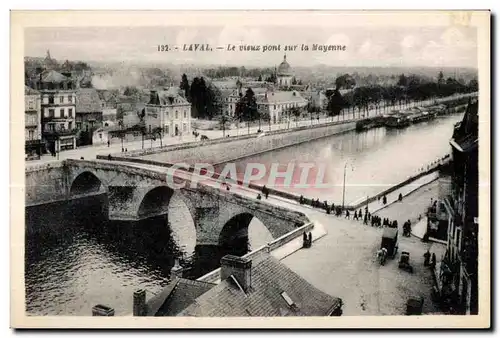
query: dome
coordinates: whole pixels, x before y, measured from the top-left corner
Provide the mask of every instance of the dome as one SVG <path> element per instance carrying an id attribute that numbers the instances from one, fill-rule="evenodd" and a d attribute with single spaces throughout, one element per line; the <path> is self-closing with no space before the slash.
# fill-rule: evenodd
<path id="1" fill-rule="evenodd" d="M 292 74 L 292 70 L 291 67 L 286 60 L 286 55 L 284 55 L 284 58 L 282 62 L 279 66 L 277 70 L 278 75 L 290 75 Z"/>

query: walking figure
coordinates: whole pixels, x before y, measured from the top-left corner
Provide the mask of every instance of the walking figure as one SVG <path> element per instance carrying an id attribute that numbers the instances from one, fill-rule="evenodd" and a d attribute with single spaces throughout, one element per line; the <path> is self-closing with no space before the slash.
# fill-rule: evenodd
<path id="1" fill-rule="evenodd" d="M 110 147 L 110 141 L 108 140 L 107 142 L 107 146 Z"/>
<path id="2" fill-rule="evenodd" d="M 350 219 L 350 215 L 349 210 L 346 210 L 346 214 L 345 218 Z"/>
<path id="3" fill-rule="evenodd" d="M 358 220 L 358 215 L 356 210 L 354 213 L 353 220 Z"/>
<path id="4" fill-rule="evenodd" d="M 424 254 L 423 256 L 424 258 L 424 266 L 426 267 L 430 265 L 430 259 L 431 255 L 428 249 Z"/>
<path id="5" fill-rule="evenodd" d="M 403 198 L 402 194 L 400 193 L 398 197 L 398 201 L 401 202 Z"/>
<path id="6" fill-rule="evenodd" d="M 383 197 L 383 204 L 386 205 L 387 203 L 387 198 L 385 194 Z"/>
<path id="7" fill-rule="evenodd" d="M 432 253 L 432 257 L 431 259 L 430 266 L 433 270 L 435 268 L 436 262 L 436 257 L 435 253 Z"/>
<path id="8" fill-rule="evenodd" d="M 362 209 L 360 209 L 358 213 L 359 218 L 362 219 L 363 217 Z"/>

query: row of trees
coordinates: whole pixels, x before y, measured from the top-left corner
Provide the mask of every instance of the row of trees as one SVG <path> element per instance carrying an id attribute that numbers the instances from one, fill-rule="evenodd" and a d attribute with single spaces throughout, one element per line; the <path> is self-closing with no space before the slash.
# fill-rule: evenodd
<path id="1" fill-rule="evenodd" d="M 180 89 L 183 90 L 185 97 L 192 105 L 192 116 L 199 118 L 212 119 L 217 116 L 222 109 L 222 95 L 219 89 L 207 83 L 203 77 L 195 77 L 190 84 L 186 74 L 183 74 L 180 85 Z"/>
<path id="2" fill-rule="evenodd" d="M 391 106 L 399 106 L 400 109 L 412 102 L 420 102 L 431 99 L 449 96 L 456 94 L 475 92 L 478 91 L 478 81 L 474 79 L 465 84 L 450 77 L 445 80 L 441 71 L 435 81 L 430 81 L 413 74 L 408 76 L 401 74 L 396 85 L 384 86 L 377 85 L 356 87 L 352 80 L 347 74 L 337 78 L 335 90 L 327 94 L 328 100 L 327 111 L 330 116 L 335 116 L 340 114 L 343 109 L 361 112 L 367 111 L 371 108 L 377 110 Z M 340 94 L 340 89 L 354 89 L 343 95 Z"/>

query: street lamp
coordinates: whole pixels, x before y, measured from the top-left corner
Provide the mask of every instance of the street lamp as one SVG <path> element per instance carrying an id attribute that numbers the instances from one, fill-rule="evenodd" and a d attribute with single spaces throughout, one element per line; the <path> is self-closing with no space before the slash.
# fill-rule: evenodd
<path id="1" fill-rule="evenodd" d="M 345 198 L 346 178 L 346 171 L 348 163 L 347 161 L 344 166 L 344 170 L 343 183 L 343 192 L 342 205 L 342 209 L 344 209 L 345 203 Z"/>

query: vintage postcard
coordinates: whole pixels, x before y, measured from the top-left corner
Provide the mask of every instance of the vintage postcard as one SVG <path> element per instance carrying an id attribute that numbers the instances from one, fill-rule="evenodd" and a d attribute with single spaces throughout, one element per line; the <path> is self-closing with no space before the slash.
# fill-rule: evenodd
<path id="1" fill-rule="evenodd" d="M 490 15 L 489 11 L 12 11 L 11 16 L 11 317 L 14 328 L 486 328 L 490 327 Z"/>

